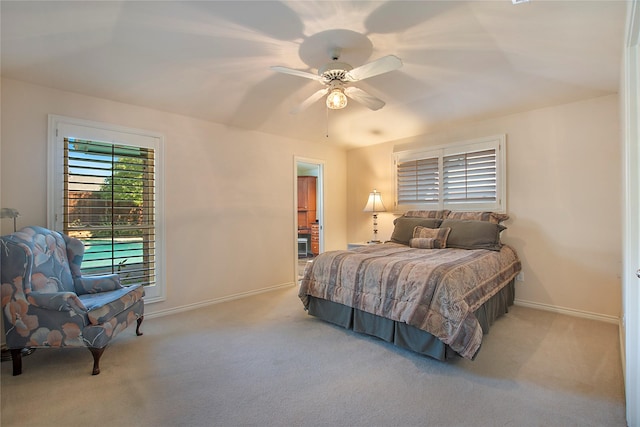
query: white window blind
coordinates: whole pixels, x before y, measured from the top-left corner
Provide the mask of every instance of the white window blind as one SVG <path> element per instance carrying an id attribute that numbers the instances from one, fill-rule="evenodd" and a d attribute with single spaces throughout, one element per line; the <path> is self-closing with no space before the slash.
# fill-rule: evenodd
<path id="1" fill-rule="evenodd" d="M 445 156 L 443 160 L 443 198 L 445 203 L 455 201 L 480 202 L 495 202 L 497 198 L 496 163 L 496 149 Z"/>
<path id="2" fill-rule="evenodd" d="M 146 286 L 155 285 L 155 227 L 154 204 L 155 185 L 154 180 L 154 149 L 69 138 L 64 138 L 64 208 L 63 233 L 82 240 L 85 245 L 85 256 L 82 263 L 82 271 L 86 274 L 119 273 L 123 284 L 141 283 Z"/>
<path id="3" fill-rule="evenodd" d="M 397 164 L 397 182 L 398 202 L 402 204 L 413 203 L 437 202 L 439 198 L 439 162 L 437 157 L 431 158 L 404 161 Z"/>
<path id="4" fill-rule="evenodd" d="M 395 152 L 396 209 L 401 210 L 424 209 L 479 210 L 490 210 L 500 212 L 506 211 L 505 188 L 506 165 L 505 136 L 501 135 L 477 140 L 451 144 L 431 148 L 427 151 L 415 150 Z"/>

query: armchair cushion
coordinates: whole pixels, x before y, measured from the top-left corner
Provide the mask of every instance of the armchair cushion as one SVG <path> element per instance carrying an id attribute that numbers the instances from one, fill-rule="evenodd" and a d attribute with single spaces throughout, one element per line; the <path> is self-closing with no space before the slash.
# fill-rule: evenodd
<path id="1" fill-rule="evenodd" d="M 108 322 L 114 317 L 128 309 L 143 298 L 144 294 L 144 288 L 139 284 L 105 292 L 80 295 L 79 299 L 87 308 L 88 321 L 93 325 L 97 325 Z"/>

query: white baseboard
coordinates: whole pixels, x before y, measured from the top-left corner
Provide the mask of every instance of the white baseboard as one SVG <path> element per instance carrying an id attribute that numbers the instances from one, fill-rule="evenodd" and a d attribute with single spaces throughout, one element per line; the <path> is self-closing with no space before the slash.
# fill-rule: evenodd
<path id="1" fill-rule="evenodd" d="M 517 299 L 515 299 L 515 305 L 547 311 L 578 317 L 610 323 L 618 325 L 620 324 L 620 319 L 619 317 L 579 310 L 540 303 Z"/>
<path id="2" fill-rule="evenodd" d="M 158 311 L 145 312 L 145 319 L 150 319 L 179 313 L 189 311 L 208 306 L 234 300 L 260 294 L 285 288 L 296 285 L 292 282 L 286 283 L 269 287 L 251 291 L 239 293 L 219 298 L 201 301 L 196 303 Z"/>

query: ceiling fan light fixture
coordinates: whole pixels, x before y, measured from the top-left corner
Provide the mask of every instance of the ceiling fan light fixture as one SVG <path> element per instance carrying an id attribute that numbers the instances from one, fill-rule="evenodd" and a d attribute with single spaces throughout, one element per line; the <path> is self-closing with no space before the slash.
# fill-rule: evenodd
<path id="1" fill-rule="evenodd" d="M 326 104 L 329 109 L 341 109 L 347 106 L 347 98 L 342 89 L 340 88 L 333 88 L 328 95 L 326 99 Z"/>

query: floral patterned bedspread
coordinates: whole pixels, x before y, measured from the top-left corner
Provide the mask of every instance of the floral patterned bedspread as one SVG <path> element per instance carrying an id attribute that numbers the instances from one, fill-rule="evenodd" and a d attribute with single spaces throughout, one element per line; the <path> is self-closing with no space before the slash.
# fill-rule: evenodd
<path id="1" fill-rule="evenodd" d="M 330 251 L 321 254 L 307 265 L 298 295 L 307 309 L 310 296 L 325 299 L 393 320 L 403 322 L 428 332 L 437 337 L 465 358 L 472 359 L 480 347 L 482 339 L 482 329 L 473 312 L 512 280 L 521 269 L 521 263 L 514 249 L 505 244 L 500 251 L 453 249 L 414 249 L 404 245 L 390 243 L 371 245 L 350 251 Z"/>

